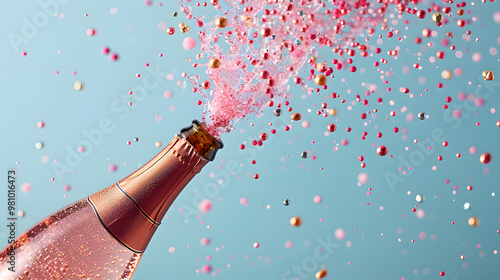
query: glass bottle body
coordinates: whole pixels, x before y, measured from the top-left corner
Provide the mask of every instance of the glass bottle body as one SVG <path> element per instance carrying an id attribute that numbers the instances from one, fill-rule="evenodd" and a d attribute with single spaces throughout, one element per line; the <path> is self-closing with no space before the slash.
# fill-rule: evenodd
<path id="1" fill-rule="evenodd" d="M 17 239 L 0 253 L 0 279 L 119 279 L 130 279 L 134 272 L 142 256 L 128 249 L 115 239 L 102 225 L 87 198 L 76 202 L 52 214 L 20 235 Z M 12 255 L 15 262 L 14 272 L 8 269 L 12 266 L 10 262 Z"/>

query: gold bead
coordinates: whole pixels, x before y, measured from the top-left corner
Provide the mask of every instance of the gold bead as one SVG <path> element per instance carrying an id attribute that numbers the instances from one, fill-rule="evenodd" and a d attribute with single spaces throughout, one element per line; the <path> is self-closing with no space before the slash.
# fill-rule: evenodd
<path id="1" fill-rule="evenodd" d="M 317 85 L 322 86 L 326 84 L 327 80 L 326 76 L 322 74 L 318 75 L 317 75 L 314 80 Z"/>
<path id="2" fill-rule="evenodd" d="M 444 79 L 451 79 L 452 75 L 452 72 L 449 70 L 443 70 L 441 74 L 441 77 Z"/>
<path id="3" fill-rule="evenodd" d="M 214 58 L 210 60 L 209 63 L 209 67 L 212 68 L 219 68 L 221 64 L 221 61 L 219 59 L 215 58 Z"/>
<path id="4" fill-rule="evenodd" d="M 482 72 L 482 76 L 484 79 L 489 81 L 494 80 L 494 75 L 492 71 L 486 70 Z"/>
<path id="5" fill-rule="evenodd" d="M 227 22 L 228 23 L 226 18 L 224 17 L 220 17 L 215 20 L 215 25 L 219 28 L 224 28 L 227 26 Z"/>
<path id="6" fill-rule="evenodd" d="M 291 115 L 291 119 L 295 121 L 297 121 L 301 119 L 301 114 L 299 113 L 295 113 Z"/>
<path id="7" fill-rule="evenodd" d="M 290 220 L 290 224 L 293 226 L 298 227 L 302 224 L 302 219 L 300 217 L 296 216 L 294 218 L 293 216 Z"/>
<path id="8" fill-rule="evenodd" d="M 432 15 L 432 20 L 437 23 L 440 23 L 442 19 L 442 15 L 440 13 L 436 13 Z"/>
<path id="9" fill-rule="evenodd" d="M 475 228 L 479 226 L 480 222 L 479 218 L 473 216 L 469 218 L 468 223 L 471 227 Z"/>
<path id="10" fill-rule="evenodd" d="M 317 272 L 316 273 L 315 275 L 316 279 L 321 279 L 327 276 L 328 275 L 328 271 L 325 269 L 323 269 Z"/>

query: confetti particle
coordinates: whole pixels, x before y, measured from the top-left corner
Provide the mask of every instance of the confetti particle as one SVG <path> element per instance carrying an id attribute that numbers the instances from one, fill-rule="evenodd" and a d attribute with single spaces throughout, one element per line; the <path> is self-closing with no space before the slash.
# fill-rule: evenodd
<path id="1" fill-rule="evenodd" d="M 82 89 L 83 86 L 81 82 L 79 81 L 75 81 L 74 85 L 74 89 L 78 91 Z"/>
<path id="2" fill-rule="evenodd" d="M 468 222 L 469 226 L 473 227 L 474 228 L 478 227 L 480 223 L 480 222 L 479 218 L 478 218 L 474 216 L 473 216 L 469 218 Z"/>

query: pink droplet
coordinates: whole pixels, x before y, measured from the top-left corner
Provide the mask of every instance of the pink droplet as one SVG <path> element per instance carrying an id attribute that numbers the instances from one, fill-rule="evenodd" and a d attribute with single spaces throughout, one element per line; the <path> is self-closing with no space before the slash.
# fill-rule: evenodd
<path id="1" fill-rule="evenodd" d="M 334 233 L 336 238 L 339 240 L 343 240 L 346 236 L 346 235 L 345 231 L 341 228 L 337 228 Z"/>
<path id="2" fill-rule="evenodd" d="M 197 43 L 195 39 L 191 37 L 186 37 L 183 41 L 183 46 L 186 50 L 190 50 L 196 47 Z"/>
<path id="3" fill-rule="evenodd" d="M 168 90 L 164 92 L 164 96 L 167 100 L 168 99 L 172 97 L 172 92 L 169 90 Z"/>
<path id="4" fill-rule="evenodd" d="M 112 53 L 111 55 L 110 53 L 109 59 L 112 61 L 117 61 L 118 59 L 118 55 L 116 53 Z M 140 76 L 141 75 L 137 76 L 140 77 Z"/>
<path id="5" fill-rule="evenodd" d="M 202 214 L 206 214 L 210 212 L 212 210 L 213 204 L 212 200 L 208 199 L 204 199 L 198 204 L 198 208 L 199 210 Z"/>
<path id="6" fill-rule="evenodd" d="M 246 197 L 242 197 L 241 199 L 240 197 L 240 204 L 244 206 L 248 206 L 248 204 L 249 206 L 248 201 Z"/>
<path id="7" fill-rule="evenodd" d="M 210 244 L 211 240 L 208 238 L 202 238 L 200 239 L 200 243 L 202 246 L 206 246 Z"/>
<path id="8" fill-rule="evenodd" d="M 207 274 L 212 270 L 212 267 L 210 265 L 206 264 L 204 264 L 203 266 L 202 264 L 201 271 L 202 273 Z"/>
<path id="9" fill-rule="evenodd" d="M 107 47 L 102 47 L 101 49 L 101 53 L 105 55 L 108 55 L 110 51 L 111 50 Z"/>
<path id="10" fill-rule="evenodd" d="M 117 166 L 115 164 L 111 164 L 108 166 L 108 170 L 111 172 L 115 172 L 117 170 Z"/>
<path id="11" fill-rule="evenodd" d="M 27 193 L 32 191 L 32 184 L 28 182 L 26 182 L 22 184 L 20 188 L 22 192 Z"/>

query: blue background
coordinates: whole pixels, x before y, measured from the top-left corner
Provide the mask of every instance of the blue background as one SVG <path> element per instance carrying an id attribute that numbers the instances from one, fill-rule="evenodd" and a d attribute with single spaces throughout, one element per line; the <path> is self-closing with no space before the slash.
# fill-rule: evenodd
<path id="1" fill-rule="evenodd" d="M 382 54 L 364 59 L 354 57 L 359 72 L 336 71 L 327 91 L 311 95 L 291 85 L 291 106 L 311 123 L 308 129 L 295 122 L 290 132 L 284 132 L 283 126 L 291 123 L 289 111 L 277 118 L 268 107 L 261 118 L 240 121 L 233 132 L 222 136 L 225 148 L 188 186 L 178 198 L 152 240 L 135 274 L 134 279 L 207 279 L 213 276 L 195 272 L 204 264 L 210 264 L 218 279 L 281 279 L 296 266 L 305 274 L 289 273 L 289 278 L 314 279 L 314 273 L 324 265 L 329 272 L 327 279 L 494 279 L 500 278 L 499 257 L 500 219 L 498 158 L 500 129 L 495 124 L 500 118 L 490 111 L 500 100 L 498 81 L 482 82 L 481 71 L 488 69 L 500 75 L 497 56 L 489 53 L 491 47 L 498 48 L 499 29 L 492 17 L 499 4 L 487 2 L 465 7 L 478 20 L 465 28 L 458 28 L 454 22 L 438 29 L 428 16 L 424 21 L 405 14 L 410 23 L 407 31 L 401 19 L 394 27 L 408 37 L 401 42 L 385 37 L 386 31 L 377 29 L 376 35 L 384 35 L 382 46 L 377 43 L 377 37 L 370 37 L 370 43 L 382 49 Z M 183 73 L 204 75 L 202 69 L 192 69 L 198 49 L 184 50 L 181 42 L 187 35 L 196 38 L 199 29 L 182 15 L 173 18 L 171 13 L 180 9 L 175 1 L 147 6 L 141 1 L 64 1 L 46 11 L 36 1 L 3 1 L 0 34 L 0 79 L 1 105 L 0 172 L 18 169 L 18 208 L 26 214 L 18 222 L 18 234 L 56 210 L 118 181 L 143 164 L 163 148 L 180 129 L 201 118 L 202 106 L 195 105 L 200 95 L 177 85 Z M 113 132 L 103 134 L 102 141 L 88 146 L 79 163 L 61 177 L 55 172 L 53 160 L 66 165 L 69 150 L 76 151 L 87 131 L 96 130 L 104 118 L 112 122 Z M 327 101 L 329 108 L 337 108 L 337 115 L 326 118 L 315 115 L 318 108 L 330 92 L 337 92 L 342 98 Z M 459 100 L 456 95 L 462 91 L 484 97 L 485 103 L 481 108 Z M 460 58 L 439 43 L 448 30 L 457 36 L 450 41 L 464 55 Z M 197 203 L 202 197 L 214 200 L 214 208 L 209 214 L 198 216 Z M 420 46 L 412 42 L 425 26 L 439 32 L 438 37 L 424 38 Z M 389 60 L 379 70 L 394 72 L 384 85 L 373 62 L 381 58 Z M 127 92 L 143 87 L 146 76 L 152 84 L 137 101 Z M 441 79 L 441 70 L 463 69 L 463 74 L 450 80 Z M 412 173 L 404 176 L 397 170 L 401 165 L 400 155 L 412 164 Z M 450 144 L 446 148 L 432 138 L 432 131 L 440 131 Z M 261 148 L 250 144 L 263 131 L 270 136 Z M 105 45 L 120 56 L 115 63 L 100 52 Z M 407 122 L 406 115 L 424 111 L 428 119 Z M 29 36 L 23 35 L 25 20 L 39 23 Z M 363 82 L 377 84 L 379 89 L 366 98 Z M 386 145 L 392 157 L 380 157 L 375 151 L 378 145 Z M 479 162 L 479 155 L 489 151 L 494 159 L 486 166 Z M 195 9 L 198 13 L 213 16 L 222 14 L 210 7 Z M 297 229 L 288 223 L 292 216 L 301 216 L 304 224 Z M 171 37 L 157 26 L 162 22 L 177 29 Z M 446 51 L 446 58 L 432 63 L 428 60 L 440 50 Z M 481 225 L 472 229 L 466 222 L 472 216 L 480 217 Z M 339 57 L 328 50 L 322 49 L 320 61 Z M 351 104 L 358 94 L 369 100 L 370 105 Z M 329 123 L 336 123 L 338 130 L 328 136 L 323 135 Z M 177 27 L 181 21 L 192 27 L 190 32 L 182 34 Z M 397 46 L 401 47 L 397 60 L 385 54 Z M 358 174 L 364 172 L 369 176 L 368 184 L 358 184 Z M 334 233 L 339 227 L 346 231 L 346 239 L 337 240 Z M 426 212 L 421 220 L 412 211 L 416 204 Z M 414 139 L 432 146 L 424 155 Z M 6 209 L 6 188 L 0 194 L 0 209 Z M 24 182 L 32 183 L 32 191 L 25 193 L 19 189 Z M 451 118 L 452 110 L 461 107 L 462 118 Z M 471 58 L 476 51 L 482 53 L 482 60 L 475 64 Z M 0 231 L 1 245 L 8 243 L 3 225 Z M 25 37 L 25 42 L 12 43 L 13 34 Z M 442 109 L 447 95 L 453 98 L 448 110 Z M 413 98 L 399 91 L 400 86 L 410 88 Z M 83 90 L 72 89 L 76 79 L 83 82 Z M 211 238 L 211 245 L 201 247 L 200 238 Z M 357 157 L 364 156 L 367 167 L 362 169 Z M 372 111 L 367 120 L 361 120 L 360 113 Z M 466 30 L 471 30 L 471 41 L 462 38 Z M 95 28 L 98 34 L 87 37 L 88 28 Z M 119 166 L 116 172 L 107 171 L 110 163 Z M 239 204 L 242 197 L 248 198 L 248 207 Z M 422 204 L 415 201 L 417 193 L 424 197 Z M 309 151 L 307 160 L 300 157 L 301 151 Z M 324 199 L 318 204 L 313 201 L 315 194 Z M 293 248 L 285 248 L 285 241 L 293 241 Z M 38 141 L 45 145 L 39 151 L 34 146 Z M 172 91 L 172 98 L 163 97 L 166 90 Z M 343 138 L 350 142 L 347 146 L 338 145 Z M 477 147 L 477 154 L 468 153 L 471 146 Z M 241 151 L 238 146 L 246 141 L 247 149 Z M 45 128 L 37 128 L 37 121 L 45 122 Z M 472 203 L 469 210 L 462 209 L 465 202 Z M 271 127 L 279 130 L 275 136 L 269 133 Z M 7 210 L 0 210 L 0 218 L 7 216 Z M 368 132 L 366 140 L 361 140 L 363 130 Z M 150 71 L 161 72 L 156 80 Z M 50 162 L 42 163 L 42 156 L 48 156 Z M 396 179 L 391 184 L 386 178 L 393 175 Z M 445 83 L 445 88 L 437 89 L 438 82 Z M 369 122 L 375 108 L 378 116 Z M 402 73 L 405 66 L 410 67 L 409 74 Z M 161 148 L 154 147 L 157 140 L 163 143 Z M 412 68 L 417 61 L 423 70 Z M 68 193 L 63 188 L 65 184 L 72 186 Z M 285 199 L 292 201 L 289 206 L 282 205 Z M 418 238 L 421 231 L 427 235 L 425 239 Z M 318 246 L 324 249 L 318 260 Z M 439 271 L 446 271 L 446 277 L 439 277 Z M 381 105 L 376 100 L 379 96 L 385 99 Z M 393 110 L 398 113 L 394 118 L 388 114 Z M 425 77 L 425 84 L 419 83 L 419 77 Z M 118 13 L 109 12 L 115 6 Z M 396 125 L 400 133 L 392 132 Z"/>

